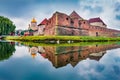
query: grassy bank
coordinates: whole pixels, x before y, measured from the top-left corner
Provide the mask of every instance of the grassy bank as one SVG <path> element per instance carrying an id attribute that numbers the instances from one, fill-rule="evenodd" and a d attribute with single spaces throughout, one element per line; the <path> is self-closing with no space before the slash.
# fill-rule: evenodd
<path id="1" fill-rule="evenodd" d="M 116 41 L 120 41 L 120 37 L 112 37 L 114 38 L 110 37 L 97 37 L 83 36 L 8 36 L 4 39 L 9 40 L 19 41 L 28 42 L 48 42 L 60 40 L 58 41 L 62 42 L 60 43 L 69 41 L 80 42 L 101 42 Z"/>

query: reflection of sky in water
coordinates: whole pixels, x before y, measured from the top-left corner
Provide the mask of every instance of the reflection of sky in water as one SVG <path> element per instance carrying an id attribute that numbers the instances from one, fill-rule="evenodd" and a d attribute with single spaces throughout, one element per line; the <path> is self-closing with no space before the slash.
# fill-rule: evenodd
<path id="1" fill-rule="evenodd" d="M 101 58 L 99 62 L 95 60 L 91 60 L 88 58 L 85 60 L 83 60 L 77 64 L 74 68 L 69 64 L 68 65 L 57 69 L 53 67 L 51 62 L 47 61 L 49 60 L 43 58 L 43 57 L 39 55 L 41 54 L 37 54 L 36 58 L 33 59 L 28 52 L 28 48 L 23 46 L 20 47 L 16 46 L 16 52 L 7 60 L 1 61 L 0 64 L 0 80 L 116 80 L 120 79 L 120 59 L 120 52 L 119 54 L 120 49 L 116 49 L 107 51 L 107 54 L 106 54 Z"/>

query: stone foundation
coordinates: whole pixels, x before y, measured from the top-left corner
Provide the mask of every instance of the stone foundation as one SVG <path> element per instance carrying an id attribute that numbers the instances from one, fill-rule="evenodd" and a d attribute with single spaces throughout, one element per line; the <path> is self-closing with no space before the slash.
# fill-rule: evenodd
<path id="1" fill-rule="evenodd" d="M 57 35 L 62 35 L 75 36 L 88 36 L 88 31 L 86 30 L 81 29 L 72 27 L 67 27 L 61 26 L 57 26 L 57 30 L 56 28 L 57 31 Z"/>

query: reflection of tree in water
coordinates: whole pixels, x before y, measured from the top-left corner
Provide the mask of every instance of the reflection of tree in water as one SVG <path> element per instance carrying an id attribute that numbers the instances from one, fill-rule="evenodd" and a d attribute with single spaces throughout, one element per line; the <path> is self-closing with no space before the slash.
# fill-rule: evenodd
<path id="1" fill-rule="evenodd" d="M 12 54 L 14 51 L 15 53 L 15 44 L 12 42 L 0 42 L 0 60 L 8 59 Z"/>

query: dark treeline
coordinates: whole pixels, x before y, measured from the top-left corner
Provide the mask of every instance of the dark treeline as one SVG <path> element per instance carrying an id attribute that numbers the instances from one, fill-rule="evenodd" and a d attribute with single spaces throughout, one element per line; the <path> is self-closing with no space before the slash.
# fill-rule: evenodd
<path id="1" fill-rule="evenodd" d="M 15 53 L 15 44 L 13 43 L 4 42 L 0 42 L 0 60 L 8 59 L 13 53 L 14 51 Z"/>
<path id="2" fill-rule="evenodd" d="M 10 34 L 14 32 L 16 27 L 11 20 L 2 16 L 0 16 L 0 35 L 6 35 Z"/>

